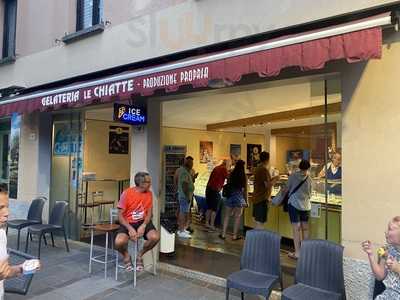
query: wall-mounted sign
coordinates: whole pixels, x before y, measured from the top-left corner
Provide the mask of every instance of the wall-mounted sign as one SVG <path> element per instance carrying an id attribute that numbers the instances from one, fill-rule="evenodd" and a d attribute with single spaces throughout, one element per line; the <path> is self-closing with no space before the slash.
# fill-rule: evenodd
<path id="1" fill-rule="evenodd" d="M 310 216 L 313 218 L 320 218 L 321 216 L 321 204 L 313 203 L 311 205 L 311 209 Z"/>
<path id="2" fill-rule="evenodd" d="M 145 108 L 144 107 L 140 107 L 116 103 L 115 105 L 114 103 L 114 121 L 115 121 L 132 125 L 143 125 L 147 124 L 147 113 Z"/>
<path id="3" fill-rule="evenodd" d="M 262 150 L 262 145 L 260 144 L 247 144 L 247 167 L 250 171 L 253 168 L 257 167 L 260 162 L 260 154 Z"/>
<path id="4" fill-rule="evenodd" d="M 112 154 L 129 154 L 129 128 L 127 127 L 109 126 L 109 153 Z"/>
<path id="5" fill-rule="evenodd" d="M 200 163 L 207 163 L 212 162 L 213 158 L 213 142 L 211 141 L 200 141 Z"/>
<path id="6" fill-rule="evenodd" d="M 241 155 L 241 144 L 230 144 L 230 156 L 233 161 L 236 161 L 240 159 Z"/>

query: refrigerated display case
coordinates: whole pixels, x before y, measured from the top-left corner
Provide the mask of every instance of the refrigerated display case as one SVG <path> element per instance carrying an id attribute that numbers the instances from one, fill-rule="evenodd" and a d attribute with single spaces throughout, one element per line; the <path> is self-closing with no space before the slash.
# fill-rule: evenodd
<path id="1" fill-rule="evenodd" d="M 312 188 L 311 202 L 312 208 L 310 214 L 310 238 L 317 239 L 325 239 L 340 243 L 341 239 L 341 224 L 342 196 L 340 195 L 329 193 L 325 194 L 325 185 L 340 184 L 342 183 L 338 181 L 333 182 L 329 181 L 325 182 L 326 179 L 314 178 L 312 182 L 313 190 Z M 288 213 L 284 211 L 282 207 L 277 207 L 269 205 L 267 221 L 265 225 L 265 229 L 277 232 L 283 237 L 291 239 L 293 238 L 291 226 Z M 245 226 L 248 228 L 254 228 L 255 224 L 252 215 L 252 210 L 251 193 L 249 193 L 250 205 L 244 212 Z M 272 196 L 275 196 L 287 183 L 287 176 L 282 176 L 281 179 L 273 189 Z"/>

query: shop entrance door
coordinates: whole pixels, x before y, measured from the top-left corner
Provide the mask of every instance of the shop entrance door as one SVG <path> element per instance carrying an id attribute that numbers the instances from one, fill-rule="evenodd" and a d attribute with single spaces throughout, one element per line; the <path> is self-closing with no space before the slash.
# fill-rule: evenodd
<path id="1" fill-rule="evenodd" d="M 55 115 L 53 119 L 52 144 L 52 169 L 50 197 L 50 212 L 56 201 L 65 201 L 69 204 L 68 211 L 65 222 L 68 237 L 72 239 L 79 240 L 80 236 L 79 207 L 78 208 L 79 193 L 82 183 L 82 164 L 83 158 L 82 143 L 82 114 L 78 111 L 65 114 Z"/>

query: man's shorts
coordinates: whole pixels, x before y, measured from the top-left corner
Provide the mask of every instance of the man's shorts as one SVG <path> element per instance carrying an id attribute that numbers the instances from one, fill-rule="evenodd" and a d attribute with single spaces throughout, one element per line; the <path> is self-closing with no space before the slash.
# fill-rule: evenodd
<path id="1" fill-rule="evenodd" d="M 144 236 L 143 236 L 146 241 L 147 239 L 147 234 L 152 230 L 156 230 L 155 226 L 153 224 L 151 220 L 145 227 Z M 120 225 L 120 227 L 117 231 L 117 236 L 119 233 L 123 233 L 129 236 L 129 232 L 127 228 L 123 225 Z M 130 224 L 136 231 L 143 223 L 143 221 L 140 221 L 136 223 L 130 223 Z"/>
<path id="2" fill-rule="evenodd" d="M 178 196 L 179 205 L 180 209 L 180 213 L 186 213 L 186 214 L 190 212 L 190 205 L 191 201 L 189 201 L 186 197 Z"/>
<path id="3" fill-rule="evenodd" d="M 309 216 L 310 212 L 308 211 L 302 211 L 297 209 L 293 206 L 290 204 L 288 204 L 288 210 L 290 221 L 292 224 L 295 223 L 307 223 L 309 219 Z"/>
<path id="4" fill-rule="evenodd" d="M 253 203 L 253 216 L 256 222 L 262 223 L 266 223 L 267 220 L 268 208 L 267 200 L 256 203 Z"/>
<path id="5" fill-rule="evenodd" d="M 206 190 L 206 198 L 207 208 L 215 212 L 217 211 L 221 200 L 221 196 L 219 192 L 207 187 Z"/>

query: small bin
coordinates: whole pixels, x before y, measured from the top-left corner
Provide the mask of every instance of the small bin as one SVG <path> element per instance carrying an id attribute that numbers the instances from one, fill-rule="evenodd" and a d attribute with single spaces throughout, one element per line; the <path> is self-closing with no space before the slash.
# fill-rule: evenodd
<path id="1" fill-rule="evenodd" d="M 160 252 L 163 253 L 167 254 L 174 253 L 175 249 L 175 233 L 171 233 L 164 228 L 164 226 L 161 226 L 160 248 Z"/>

